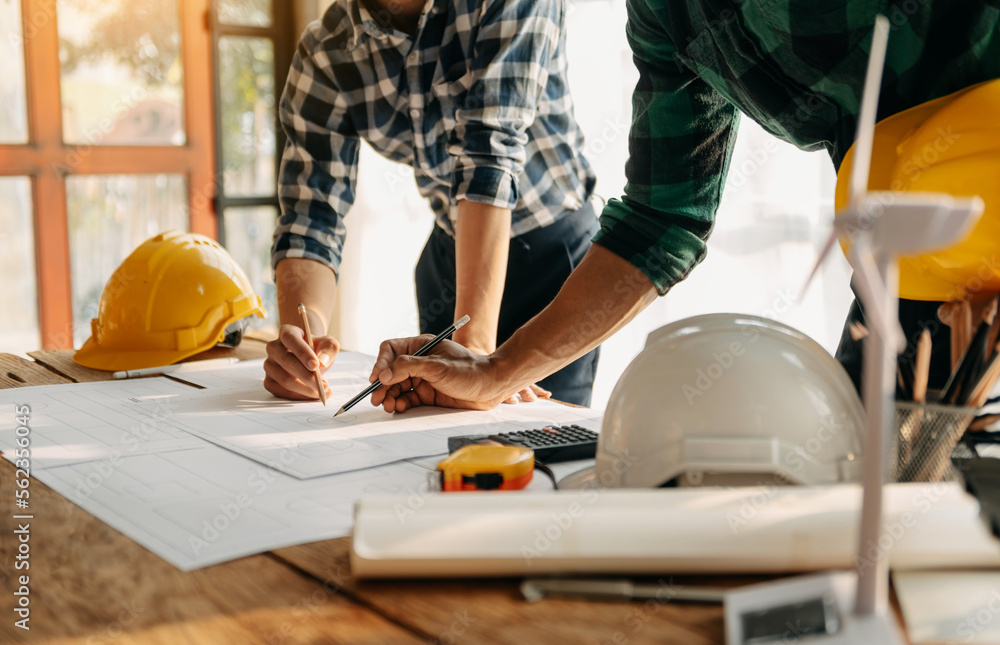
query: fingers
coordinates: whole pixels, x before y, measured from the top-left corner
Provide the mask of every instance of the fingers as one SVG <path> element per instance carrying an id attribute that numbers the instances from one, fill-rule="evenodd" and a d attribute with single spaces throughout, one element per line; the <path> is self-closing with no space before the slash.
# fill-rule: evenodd
<path id="1" fill-rule="evenodd" d="M 338 339 L 328 336 L 318 338 L 314 338 L 314 349 L 319 361 L 321 370 L 325 372 L 334 362 L 340 350 L 340 344 Z"/>
<path id="2" fill-rule="evenodd" d="M 547 391 L 536 384 L 532 384 L 517 393 L 512 395 L 502 402 L 505 404 L 515 404 L 521 401 L 528 402 L 532 402 L 542 398 L 547 399 L 551 398 L 551 392 Z"/>
<path id="3" fill-rule="evenodd" d="M 411 354 L 434 338 L 430 333 L 415 337 L 388 340 L 381 343 L 377 357 L 370 376 L 369 382 L 373 382 L 377 379 L 379 374 L 383 371 L 400 356 Z"/>
<path id="4" fill-rule="evenodd" d="M 386 386 L 402 383 L 411 378 L 432 379 L 440 373 L 440 366 L 435 358 L 431 356 L 415 357 L 408 355 L 400 355 L 393 361 L 377 374 L 377 378 Z"/>
<path id="5" fill-rule="evenodd" d="M 319 365 L 318 359 L 313 348 L 306 342 L 304 332 L 301 328 L 291 325 L 282 325 L 279 331 L 278 339 L 283 347 L 290 353 L 297 358 L 302 365 L 309 371 L 314 371 Z"/>
<path id="6" fill-rule="evenodd" d="M 339 342 L 334 338 L 326 336 L 314 339 L 315 348 L 308 345 L 303 330 L 293 325 L 283 325 L 280 330 L 278 339 L 267 344 L 266 350 L 267 358 L 264 364 L 266 390 L 277 396 L 298 400 L 319 398 L 315 377 L 315 370 L 318 366 L 324 371 L 332 364 L 339 351 Z M 333 394 L 327 382 L 323 379 L 322 384 L 326 393 Z"/>
<path id="7" fill-rule="evenodd" d="M 429 383 L 416 379 L 411 390 L 400 390 L 398 384 L 387 388 L 390 392 L 384 403 L 383 408 L 387 412 L 404 412 L 409 409 L 421 406 L 427 406 L 445 404 L 446 402 L 439 401 L 439 395 Z"/>
<path id="8" fill-rule="evenodd" d="M 529 387 L 538 399 L 539 398 L 549 399 L 553 396 L 551 392 L 541 387 L 536 384 L 531 384 Z"/>
<path id="9" fill-rule="evenodd" d="M 314 381 L 311 387 L 304 386 L 301 382 L 293 381 L 290 388 L 280 383 L 270 376 L 266 374 L 264 382 L 264 386 L 267 391 L 276 396 L 287 399 L 298 400 L 316 400 L 318 397 Z M 326 382 L 324 382 L 325 391 L 328 397 L 332 396 L 332 391 Z"/>

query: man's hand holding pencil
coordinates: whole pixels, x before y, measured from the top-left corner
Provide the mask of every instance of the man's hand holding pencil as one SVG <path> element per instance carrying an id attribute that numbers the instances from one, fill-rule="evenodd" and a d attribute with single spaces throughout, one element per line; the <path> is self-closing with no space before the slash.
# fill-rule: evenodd
<path id="1" fill-rule="evenodd" d="M 332 394 L 328 384 L 321 378 L 317 379 L 316 373 L 322 374 L 332 365 L 340 349 L 339 341 L 331 336 L 312 337 L 312 343 L 308 342 L 305 326 L 301 326 L 286 324 L 280 327 L 277 339 L 267 344 L 267 357 L 264 364 L 265 378 L 264 385 L 266 390 L 277 396 L 288 399 L 309 400 L 321 398 L 317 385 L 317 380 L 323 384 L 325 397 Z M 310 327 L 321 328 L 318 322 L 314 322 Z"/>
<path id="2" fill-rule="evenodd" d="M 493 372 L 491 356 L 476 353 L 453 341 L 443 340 L 426 356 L 413 356 L 415 352 L 434 337 L 428 334 L 421 336 L 383 341 L 370 377 L 370 382 L 380 381 L 387 386 L 376 390 L 372 396 L 372 404 L 383 407 L 387 412 L 402 412 L 408 409 L 424 405 L 485 410 L 494 408 L 508 398 L 491 387 L 489 375 Z M 426 379 L 431 379 L 437 387 L 433 387 Z"/>

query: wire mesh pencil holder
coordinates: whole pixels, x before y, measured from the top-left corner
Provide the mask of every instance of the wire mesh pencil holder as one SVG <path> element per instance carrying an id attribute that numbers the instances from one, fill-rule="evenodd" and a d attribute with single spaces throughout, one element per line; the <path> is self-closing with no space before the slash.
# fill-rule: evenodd
<path id="1" fill-rule="evenodd" d="M 905 401 L 897 401 L 895 407 L 895 427 L 896 433 L 895 452 L 892 463 L 892 480 L 899 482 L 923 482 L 954 481 L 959 479 L 959 473 L 951 463 L 951 452 L 978 411 L 974 408 L 935 404 L 921 404 Z"/>

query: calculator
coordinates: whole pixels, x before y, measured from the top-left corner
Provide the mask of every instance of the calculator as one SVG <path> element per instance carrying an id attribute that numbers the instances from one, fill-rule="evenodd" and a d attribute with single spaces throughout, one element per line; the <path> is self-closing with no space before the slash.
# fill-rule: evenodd
<path id="1" fill-rule="evenodd" d="M 592 458 L 596 456 L 598 433 L 578 425 L 566 425 L 562 426 L 552 426 L 531 430 L 499 433 L 491 435 L 471 435 L 451 437 L 447 440 L 450 454 L 464 445 L 489 442 L 528 448 L 533 450 L 536 461 L 544 464 Z"/>

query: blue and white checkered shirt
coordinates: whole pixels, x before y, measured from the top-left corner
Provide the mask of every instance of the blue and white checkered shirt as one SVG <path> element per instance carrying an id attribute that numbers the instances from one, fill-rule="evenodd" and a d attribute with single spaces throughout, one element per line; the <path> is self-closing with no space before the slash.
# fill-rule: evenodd
<path id="1" fill-rule="evenodd" d="M 418 187 L 436 214 L 437 225 L 453 236 L 458 201 L 469 200 L 512 209 L 512 237 L 542 227 L 579 208 L 590 198 L 596 178 L 581 152 L 584 138 L 576 122 L 568 88 L 564 30 L 565 0 L 427 0 L 414 37 L 389 27 L 389 10 L 371 12 L 358 0 L 337 0 L 320 20 L 309 25 L 299 44 L 280 104 L 280 118 L 288 139 L 283 155 L 278 188 L 281 208 L 272 251 L 272 267 L 286 257 L 317 259 L 338 271 L 345 232 L 344 217 L 354 201 L 360 137 L 387 158 L 413 166 Z"/>

